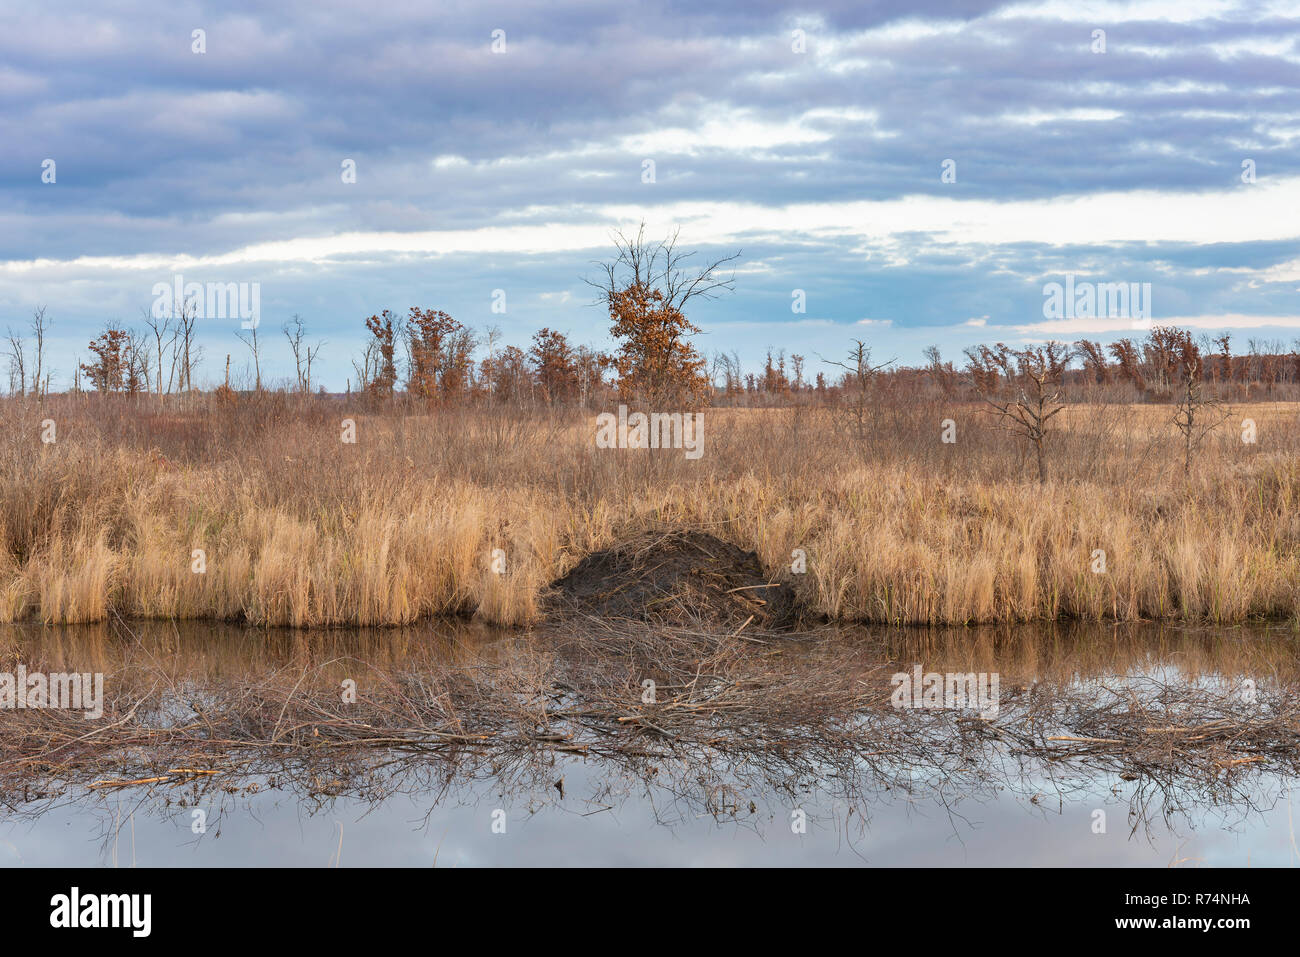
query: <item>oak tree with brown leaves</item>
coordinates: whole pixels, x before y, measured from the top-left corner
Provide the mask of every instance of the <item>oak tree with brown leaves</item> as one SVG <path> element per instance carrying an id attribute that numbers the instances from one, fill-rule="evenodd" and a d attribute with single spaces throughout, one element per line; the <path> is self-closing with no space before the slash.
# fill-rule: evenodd
<path id="1" fill-rule="evenodd" d="M 544 401 L 550 404 L 566 402 L 576 397 L 579 389 L 579 372 L 574 351 L 563 334 L 545 327 L 534 334 L 528 356 L 533 364 L 536 380 Z"/>
<path id="2" fill-rule="evenodd" d="M 611 331 L 621 346 L 612 361 L 618 373 L 620 396 L 662 405 L 696 405 L 705 401 L 711 391 L 702 357 L 686 339 L 700 330 L 685 317 L 686 305 L 694 299 L 709 299 L 734 290 L 734 272 L 725 272 L 727 265 L 739 258 L 740 252 L 700 264 L 690 262 L 698 254 L 678 250 L 678 231 L 659 242 L 648 241 L 644 221 L 635 234 L 614 233 L 615 256 L 600 264 L 604 274 L 600 280 L 585 280 L 600 292 L 599 302 L 606 307 L 613 323 Z"/>
<path id="3" fill-rule="evenodd" d="M 465 327 L 444 311 L 411 307 L 406 322 L 410 363 L 407 388 L 411 395 L 431 402 L 445 390 L 444 382 L 450 370 L 448 350 L 454 336 Z"/>
<path id="4" fill-rule="evenodd" d="M 380 315 L 373 315 L 366 320 L 366 327 L 373 339 L 368 346 L 363 367 L 357 368 L 362 380 L 359 384 L 362 389 L 377 395 L 391 395 L 396 385 L 397 375 L 395 360 L 395 344 L 401 320 L 386 308 Z"/>
<path id="5" fill-rule="evenodd" d="M 99 336 L 90 342 L 88 348 L 96 357 L 92 363 L 82 363 L 80 367 L 96 390 L 102 393 L 119 392 L 125 388 L 128 371 L 132 366 L 130 352 L 130 337 L 126 330 L 110 326 Z"/>
<path id="6" fill-rule="evenodd" d="M 690 410 L 706 402 L 710 387 L 705 371 L 705 361 L 685 338 L 700 331 L 680 311 L 669 304 L 661 291 L 637 284 L 615 295 L 610 302 L 611 333 L 621 344 L 614 357 L 620 395 L 623 399 L 642 401 L 655 408 L 682 407 Z"/>

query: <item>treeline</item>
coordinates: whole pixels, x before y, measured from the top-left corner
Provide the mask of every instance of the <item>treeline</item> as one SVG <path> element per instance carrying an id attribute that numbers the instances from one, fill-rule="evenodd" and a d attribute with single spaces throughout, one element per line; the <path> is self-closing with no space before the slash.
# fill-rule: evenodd
<path id="1" fill-rule="evenodd" d="M 485 397 L 507 402 L 582 403 L 616 386 L 605 378 L 614 361 L 610 355 L 581 345 L 573 346 L 564 334 L 545 327 L 534 334 L 526 351 L 516 346 L 499 347 L 500 331 L 492 327 L 480 336 L 443 311 L 412 307 L 404 317 L 387 310 L 364 321 L 369 337 L 360 356 L 352 362 L 356 377 L 347 386 L 380 397 L 390 397 L 400 389 L 413 398 L 426 401 L 456 402 Z M 482 346 L 487 355 L 475 362 L 474 353 Z"/>
<path id="2" fill-rule="evenodd" d="M 601 265 L 604 277 L 590 283 L 608 311 L 615 348 L 609 353 L 570 343 L 566 335 L 545 327 L 534 334 L 527 349 L 500 345 L 501 332 L 493 328 L 479 335 L 443 310 L 412 306 L 404 316 L 388 309 L 363 321 L 367 337 L 346 388 L 381 401 L 401 394 L 409 400 L 440 405 L 477 400 L 585 405 L 608 394 L 661 406 L 697 407 L 708 402 L 713 391 L 703 359 L 689 340 L 700 330 L 685 317 L 687 303 L 732 290 L 733 278 L 721 271 L 737 254 L 695 268 L 686 263 L 695 254 L 678 251 L 676 233 L 657 243 L 646 239 L 644 225 L 634 236 L 614 235 L 615 254 Z M 145 331 L 112 323 L 88 345 L 90 361 L 77 363 L 72 391 L 137 395 L 194 392 L 194 374 L 203 354 L 193 335 L 198 302 L 187 298 L 168 315 L 144 314 Z M 48 389 L 48 376 L 41 379 L 45 361 L 44 336 L 49 326 L 42 307 L 31 326 L 35 337 L 35 375 L 28 375 L 33 349 L 21 334 L 9 333 L 10 392 L 39 395 Z M 296 315 L 281 328 L 295 363 L 291 391 L 310 394 L 323 340 L 310 341 L 303 318 Z M 255 393 L 263 391 L 262 342 L 257 324 L 236 335 L 248 350 Z M 217 394 L 233 399 L 228 353 L 224 381 Z"/>
<path id="3" fill-rule="evenodd" d="M 816 356 L 818 369 L 809 369 L 807 356 L 769 349 L 762 369 L 745 371 L 736 352 L 701 356 L 690 340 L 700 330 L 685 316 L 689 302 L 732 291 L 735 277 L 722 271 L 739 253 L 694 268 L 688 262 L 694 254 L 678 251 L 676 234 L 658 242 L 647 241 L 643 225 L 635 235 L 614 234 L 614 254 L 600 265 L 603 277 L 588 282 L 609 314 L 612 351 L 572 343 L 562 332 L 542 327 L 525 347 L 502 346 L 499 328 L 476 332 L 441 309 L 412 307 L 404 314 L 386 310 L 364 319 L 365 340 L 345 389 L 383 402 L 400 396 L 409 401 L 441 405 L 474 402 L 592 406 L 616 397 L 660 408 L 718 405 L 833 404 L 900 401 L 926 394 L 976 402 L 1015 382 L 1036 351 L 999 344 L 966 348 L 960 364 L 943 357 L 937 345 L 927 348 L 920 366 L 873 362 L 870 346 L 856 339 L 844 359 Z M 1186 363 L 1194 358 L 1198 385 L 1228 399 L 1274 397 L 1281 386 L 1293 398 L 1300 383 L 1300 339 L 1289 350 L 1278 340 L 1248 339 L 1245 351 L 1238 353 L 1228 332 L 1213 338 L 1170 327 L 1154 327 L 1142 337 L 1125 337 L 1106 345 L 1091 339 L 1052 344 L 1052 380 L 1070 400 L 1170 401 Z M 164 317 L 145 310 L 142 328 L 112 323 L 88 344 L 89 360 L 75 366 L 72 391 L 135 395 L 191 393 L 203 352 L 195 337 L 198 302 L 187 299 Z M 46 346 L 50 325 L 44 306 L 34 311 L 27 334 L 7 331 L 10 393 L 40 396 L 49 390 L 50 374 Z M 294 364 L 287 391 L 306 394 L 325 390 L 314 377 L 326 340 L 311 340 L 303 317 L 295 315 L 281 327 Z M 247 352 L 252 392 L 264 392 L 263 340 L 256 326 L 235 333 Z M 220 396 L 234 399 L 228 353 Z"/>
<path id="4" fill-rule="evenodd" d="M 1300 398 L 1300 338 L 1289 349 L 1279 340 L 1250 338 L 1238 355 L 1230 333 L 1197 336 L 1185 329 L 1155 326 L 1142 337 L 1127 337 L 1108 344 L 1089 339 L 1053 343 L 1054 377 L 1070 400 L 1165 402 L 1175 399 L 1187 362 L 1195 362 L 1198 380 L 1215 395 L 1235 399 Z M 761 371 L 745 373 L 736 354 L 715 354 L 710 367 L 714 401 L 723 404 L 784 404 L 791 401 L 837 401 L 866 391 L 880 401 L 924 394 L 973 402 L 1014 382 L 1029 351 L 1001 343 L 964 348 L 960 362 L 944 359 L 938 346 L 926 347 L 921 364 L 873 363 L 871 347 L 854 339 L 845 361 L 820 359 L 833 373 L 817 372 L 805 377 L 805 356 L 769 350 Z"/>
<path id="5" fill-rule="evenodd" d="M 695 330 L 680 313 L 667 322 L 645 288 L 613 310 L 618 348 L 612 352 L 573 342 L 563 333 L 546 327 L 535 332 L 526 347 L 502 346 L 500 329 L 473 330 L 443 311 L 412 306 L 404 316 L 387 310 L 363 320 L 366 338 L 344 390 L 444 404 L 476 401 L 579 406 L 654 394 L 724 405 L 761 405 L 835 401 L 867 389 L 880 398 L 922 393 L 974 400 L 994 386 L 1018 351 L 1002 343 L 966 348 L 960 364 L 943 358 L 937 345 L 926 348 L 921 365 L 871 364 L 871 350 L 856 340 L 846 362 L 816 357 L 822 371 L 809 371 L 807 356 L 769 349 L 761 369 L 746 372 L 736 352 L 700 356 L 685 337 Z M 1109 344 L 1087 339 L 1061 345 L 1061 385 L 1075 400 L 1092 395 L 1114 401 L 1167 401 L 1173 393 L 1186 342 L 1192 342 L 1206 387 L 1228 398 L 1296 397 L 1300 384 L 1300 339 L 1288 350 L 1280 341 L 1251 338 L 1238 353 L 1230 334 L 1192 338 L 1186 330 L 1157 326 L 1141 339 L 1123 338 Z M 88 343 L 89 360 L 77 365 L 71 391 L 140 395 L 190 392 L 203 352 L 194 341 L 192 322 L 162 320 L 139 329 L 113 323 Z M 7 351 L 10 393 L 39 395 L 49 390 L 49 359 L 45 342 L 50 322 L 44 308 L 35 311 L 30 339 L 9 330 Z M 314 379 L 325 340 L 309 341 L 305 320 L 296 315 L 281 328 L 294 363 L 283 389 L 303 393 L 324 390 Z M 257 328 L 242 334 L 254 391 L 264 390 L 261 337 Z M 227 354 L 225 378 L 218 392 L 232 391 Z"/>

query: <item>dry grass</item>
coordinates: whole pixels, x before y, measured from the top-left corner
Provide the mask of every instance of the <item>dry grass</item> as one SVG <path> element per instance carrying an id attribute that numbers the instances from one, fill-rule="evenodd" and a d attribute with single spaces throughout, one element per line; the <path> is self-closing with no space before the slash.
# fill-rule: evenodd
<path id="1" fill-rule="evenodd" d="M 240 619 L 264 625 L 390 625 L 437 615 L 469 615 L 505 625 L 533 621 L 545 587 L 584 556 L 652 526 L 696 526 L 758 553 L 765 567 L 791 580 L 809 607 L 834 619 L 956 624 L 1074 617 L 1088 619 L 1184 618 L 1217 621 L 1300 616 L 1300 476 L 1294 403 L 1246 406 L 1210 440 L 1186 483 L 1168 407 L 1095 405 L 1070 409 L 1048 450 L 1052 482 L 1037 486 L 1023 448 L 972 407 L 932 400 L 873 406 L 865 439 L 851 436 L 833 410 L 810 408 L 707 411 L 704 458 L 689 462 L 680 451 L 597 450 L 591 416 L 466 409 L 418 414 L 268 396 L 233 406 L 160 407 L 156 400 L 51 398 L 43 407 L 4 399 L 7 428 L 0 449 L 0 619 L 76 623 L 123 617 Z M 1258 443 L 1242 444 L 1238 422 L 1247 415 L 1257 422 Z M 339 439 L 342 418 L 356 419 L 358 442 L 350 446 Z M 958 422 L 957 444 L 940 443 L 940 420 Z M 788 573 L 793 549 L 807 552 L 807 573 Z M 41 419 L 57 422 L 58 442 L 40 443 Z M 1090 570 L 1096 549 L 1106 551 L 1106 573 Z M 206 573 L 191 571 L 195 549 L 206 554 Z M 491 552 L 504 551 L 505 572 L 491 570 Z"/>

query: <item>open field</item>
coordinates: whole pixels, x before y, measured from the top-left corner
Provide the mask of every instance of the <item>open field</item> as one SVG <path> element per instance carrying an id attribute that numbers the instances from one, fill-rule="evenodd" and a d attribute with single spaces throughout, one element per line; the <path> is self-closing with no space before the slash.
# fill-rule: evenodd
<path id="1" fill-rule="evenodd" d="M 1169 406 L 1090 404 L 1069 407 L 1047 445 L 1050 481 L 1040 486 L 1027 448 L 972 405 L 935 399 L 871 406 L 861 424 L 834 407 L 705 410 L 703 456 L 692 462 L 679 450 L 596 449 L 594 409 L 545 412 L 491 407 L 438 410 L 352 405 L 341 399 L 266 394 L 232 402 L 103 396 L 3 400 L 6 428 L 0 442 L 0 619 L 74 623 L 121 617 L 241 619 L 264 625 L 386 625 L 439 615 L 471 615 L 502 625 L 534 621 L 546 586 L 587 554 L 653 526 L 694 526 L 757 553 L 766 569 L 792 584 L 811 611 L 839 620 L 958 624 L 1063 618 L 1106 619 L 1185 618 L 1223 622 L 1255 617 L 1300 617 L 1300 404 L 1234 405 L 1232 418 L 1208 438 L 1187 480 Z M 356 420 L 356 444 L 340 441 L 344 418 Z M 791 573 L 796 548 L 807 554 L 806 573 Z M 956 442 L 941 442 L 941 421 L 956 424 Z M 1256 442 L 1242 442 L 1242 419 L 1255 422 Z M 44 420 L 54 421 L 56 442 L 41 442 Z M 492 570 L 492 550 L 502 549 L 505 567 Z"/>

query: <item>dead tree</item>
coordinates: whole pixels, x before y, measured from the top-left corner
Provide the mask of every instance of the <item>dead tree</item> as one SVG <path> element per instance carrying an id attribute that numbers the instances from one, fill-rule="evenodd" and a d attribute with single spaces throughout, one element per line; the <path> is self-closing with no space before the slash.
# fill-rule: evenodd
<path id="1" fill-rule="evenodd" d="M 314 347 L 305 342 L 306 333 L 304 321 L 300 315 L 294 314 L 291 319 L 282 326 L 282 330 L 289 343 L 295 364 L 297 391 L 303 394 L 309 394 L 311 387 L 311 368 L 322 346 L 327 343 L 323 340 L 317 342 Z"/>
<path id="2" fill-rule="evenodd" d="M 372 385 L 378 377 L 380 369 L 379 341 L 372 339 L 367 341 L 359 361 L 355 358 L 351 361 L 358 379 L 359 391 L 364 393 L 372 390 Z"/>
<path id="3" fill-rule="evenodd" d="M 124 353 L 125 370 L 124 375 L 124 389 L 130 395 L 147 394 L 150 390 L 150 377 L 151 369 L 146 337 L 135 329 L 127 329 L 126 334 L 126 343 Z"/>
<path id="4" fill-rule="evenodd" d="M 198 312 L 197 298 L 189 297 L 183 300 L 175 317 L 177 324 L 176 343 L 173 354 L 180 364 L 180 379 L 177 391 L 186 392 L 193 390 L 192 374 L 201 357 L 201 349 L 195 342 L 195 328 Z"/>
<path id="5" fill-rule="evenodd" d="M 9 360 L 10 391 L 20 396 L 26 395 L 27 389 L 26 348 L 23 338 L 10 329 L 6 331 L 9 348 L 6 354 Z"/>
<path id="6" fill-rule="evenodd" d="M 255 379 L 254 390 L 259 393 L 263 390 L 260 374 L 260 345 L 257 332 L 258 323 L 254 322 L 247 337 L 242 333 L 236 333 L 237 338 L 246 345 L 251 354 L 254 367 Z"/>
<path id="7" fill-rule="evenodd" d="M 43 369 L 44 359 L 44 343 L 50 324 L 47 318 L 45 306 L 39 306 L 34 309 L 31 327 L 35 343 L 35 367 L 32 385 L 32 392 L 37 398 L 41 398 L 44 385 Z"/>
<path id="8" fill-rule="evenodd" d="M 143 321 L 154 341 L 154 350 L 156 358 L 156 372 L 154 378 L 154 389 L 160 398 L 166 392 L 170 392 L 175 373 L 174 348 L 178 333 L 172 322 L 172 316 L 157 316 L 149 309 L 141 309 Z M 164 350 L 170 351 L 173 357 L 165 382 L 163 375 Z"/>
<path id="9" fill-rule="evenodd" d="M 305 333 L 303 321 L 297 313 L 291 319 L 282 325 L 282 331 L 288 341 L 295 364 L 296 382 L 296 390 L 301 393 L 305 391 L 302 350 Z"/>
<path id="10" fill-rule="evenodd" d="M 1204 364 L 1200 351 L 1193 341 L 1190 332 L 1179 331 L 1173 343 L 1173 373 L 1176 384 L 1176 409 L 1173 421 L 1184 438 L 1184 476 L 1189 479 L 1193 456 L 1198 452 L 1204 439 L 1232 413 L 1213 398 L 1207 397 L 1203 388 Z"/>
<path id="11" fill-rule="evenodd" d="M 872 348 L 860 340 L 853 340 L 854 345 L 848 352 L 848 362 L 822 359 L 823 363 L 846 369 L 845 384 L 853 389 L 853 400 L 847 407 L 847 413 L 854 433 L 860 442 L 866 439 L 866 426 L 872 390 L 876 377 L 892 363 L 894 359 L 878 364 L 872 364 Z"/>
<path id="12" fill-rule="evenodd" d="M 307 347 L 306 351 L 305 374 L 305 392 L 310 394 L 311 390 L 312 374 L 312 367 L 317 357 L 320 350 L 327 342 L 326 340 L 319 340 L 314 347 Z"/>
<path id="13" fill-rule="evenodd" d="M 985 345 L 966 352 L 971 360 L 970 379 L 976 390 L 998 422 L 998 426 L 1029 442 L 1035 453 L 1039 483 L 1045 484 L 1048 477 L 1044 446 L 1051 430 L 1050 423 L 1066 406 L 1063 389 L 1064 372 L 1072 356 L 1071 350 L 1062 343 L 1053 342 L 1016 351 L 999 342 L 992 350 Z"/>

